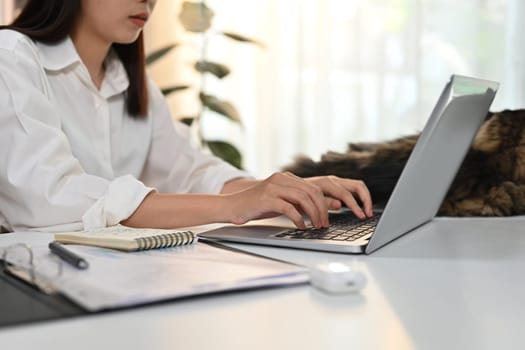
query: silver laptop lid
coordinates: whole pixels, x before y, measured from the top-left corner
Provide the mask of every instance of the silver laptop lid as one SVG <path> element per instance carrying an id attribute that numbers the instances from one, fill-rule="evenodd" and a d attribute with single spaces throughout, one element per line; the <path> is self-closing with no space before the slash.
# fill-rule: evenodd
<path id="1" fill-rule="evenodd" d="M 453 75 L 444 90 L 423 130 L 391 195 L 374 233 L 370 239 L 365 253 L 371 252 L 400 236 L 432 219 L 436 214 L 478 130 L 485 118 L 498 88 L 498 83 L 491 81 L 461 76 Z"/>

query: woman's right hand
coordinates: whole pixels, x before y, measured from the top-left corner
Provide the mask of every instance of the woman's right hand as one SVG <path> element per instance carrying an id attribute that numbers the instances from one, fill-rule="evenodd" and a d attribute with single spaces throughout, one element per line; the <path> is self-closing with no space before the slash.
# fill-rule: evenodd
<path id="1" fill-rule="evenodd" d="M 342 181 L 354 181 L 351 189 L 341 187 L 341 193 L 336 195 L 332 193 L 325 193 L 322 185 L 323 181 L 309 181 L 289 173 L 276 173 L 263 180 L 252 180 L 251 185 L 239 191 L 223 195 L 227 197 L 230 222 L 236 224 L 243 224 L 251 220 L 286 215 L 298 228 L 305 229 L 306 225 L 302 214 L 306 214 L 315 228 L 329 227 L 328 210 L 340 207 L 342 198 L 348 198 L 349 191 L 353 197 L 356 193 L 360 198 L 361 202 L 366 203 L 367 209 L 371 208 L 371 198 L 365 185 L 359 181 L 340 179 Z M 356 214 L 362 215 L 362 211 L 358 208 Z"/>

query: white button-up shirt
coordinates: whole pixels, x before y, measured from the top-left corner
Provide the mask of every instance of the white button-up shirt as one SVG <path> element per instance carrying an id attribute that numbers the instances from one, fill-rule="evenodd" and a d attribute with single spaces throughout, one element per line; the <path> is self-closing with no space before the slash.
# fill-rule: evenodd
<path id="1" fill-rule="evenodd" d="M 215 157 L 207 155 L 194 148 L 182 129 L 184 125 L 173 122 L 165 100 L 157 87 L 149 81 L 149 109 L 147 118 L 131 118 L 127 113 L 124 96 L 129 83 L 123 66 L 117 56 L 111 53 L 106 62 L 106 74 L 100 90 L 95 87 L 70 38 L 53 45 L 34 42 L 20 33 L 9 30 L 0 30 L 0 227 L 6 231 L 29 230 L 33 229 L 52 231 L 84 229 L 114 225 L 130 216 L 149 192 L 155 189 L 162 193 L 218 193 L 226 181 L 247 175 Z"/>

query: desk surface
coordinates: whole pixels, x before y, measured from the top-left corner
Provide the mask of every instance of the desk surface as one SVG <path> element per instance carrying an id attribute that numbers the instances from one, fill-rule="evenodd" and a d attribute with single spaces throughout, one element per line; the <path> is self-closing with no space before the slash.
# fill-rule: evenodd
<path id="1" fill-rule="evenodd" d="M 0 329 L 0 343 L 4 349 L 94 349 L 98 348 L 147 349 L 234 349 L 247 347 L 254 349 L 518 349 L 525 344 L 523 321 L 525 313 L 525 234 L 524 230 L 525 216 L 512 218 L 484 219 L 457 219 L 439 218 L 367 256 L 360 256 L 242 245 L 236 247 L 281 259 L 307 265 L 331 261 L 348 262 L 368 276 L 368 285 L 362 293 L 335 296 L 327 295 L 309 286 L 260 290 L 187 299 L 129 310 L 10 328 Z"/>

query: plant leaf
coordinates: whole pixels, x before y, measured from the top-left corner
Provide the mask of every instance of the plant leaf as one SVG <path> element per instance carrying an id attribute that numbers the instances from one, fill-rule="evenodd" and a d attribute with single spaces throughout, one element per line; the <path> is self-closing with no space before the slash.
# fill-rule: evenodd
<path id="1" fill-rule="evenodd" d="M 240 115 L 236 109 L 231 103 L 227 101 L 221 100 L 214 96 L 205 94 L 200 92 L 199 97 L 204 106 L 208 107 L 211 110 L 215 112 L 225 116 L 234 121 L 240 124 L 242 123 L 241 120 Z"/>
<path id="2" fill-rule="evenodd" d="M 224 78 L 226 76 L 230 73 L 230 70 L 226 65 L 218 63 L 203 60 L 195 63 L 195 69 L 198 71 L 202 73 L 208 72 L 214 75 L 220 79 Z"/>
<path id="3" fill-rule="evenodd" d="M 187 1 L 183 2 L 181 11 L 179 15 L 179 18 L 185 30 L 192 32 L 201 33 L 207 31 L 211 27 L 211 23 L 214 13 L 205 3 L 201 2 L 196 2 Z"/>
<path id="4" fill-rule="evenodd" d="M 223 141 L 213 140 L 211 141 L 206 141 L 207 145 L 213 154 L 226 161 L 239 169 L 242 169 L 242 155 L 236 147 L 229 143 Z"/>
<path id="5" fill-rule="evenodd" d="M 191 87 L 190 85 L 180 85 L 176 86 L 172 86 L 166 87 L 161 89 L 162 94 L 165 96 L 166 96 L 174 92 L 183 90 L 187 89 Z"/>
<path id="6" fill-rule="evenodd" d="M 254 44 L 259 46 L 262 48 L 266 48 L 265 44 L 255 39 L 239 34 L 231 32 L 222 31 L 221 34 L 233 40 L 242 42 Z"/>
<path id="7" fill-rule="evenodd" d="M 149 65 L 153 63 L 164 56 L 165 55 L 178 45 L 179 44 L 171 44 L 156 50 L 149 54 L 146 58 L 146 64 Z"/>

